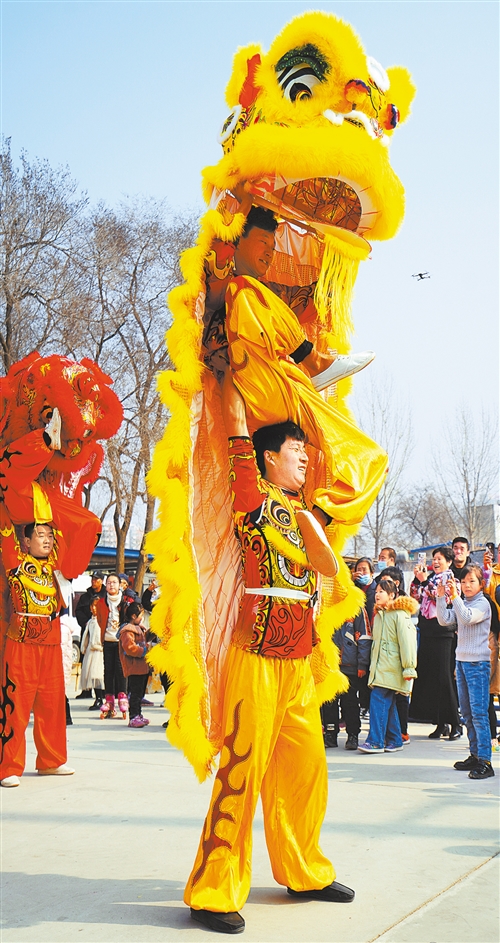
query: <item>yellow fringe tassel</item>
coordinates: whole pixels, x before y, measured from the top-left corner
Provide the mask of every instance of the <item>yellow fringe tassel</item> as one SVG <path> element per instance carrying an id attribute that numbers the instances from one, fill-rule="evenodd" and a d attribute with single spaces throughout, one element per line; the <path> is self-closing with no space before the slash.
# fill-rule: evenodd
<path id="1" fill-rule="evenodd" d="M 360 260 L 367 258 L 370 248 L 367 242 L 366 246 L 353 245 L 327 233 L 324 238 L 325 242 L 321 271 L 316 288 L 314 300 L 320 319 L 328 331 L 333 331 L 337 344 L 344 345 L 348 343 L 350 335 L 354 329 L 351 316 L 352 297 Z"/>

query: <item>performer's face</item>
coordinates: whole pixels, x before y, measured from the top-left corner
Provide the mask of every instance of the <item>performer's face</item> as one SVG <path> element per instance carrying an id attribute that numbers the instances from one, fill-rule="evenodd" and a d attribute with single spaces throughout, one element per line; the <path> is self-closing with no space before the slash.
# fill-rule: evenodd
<path id="1" fill-rule="evenodd" d="M 303 442 L 287 437 L 279 452 L 267 450 L 263 453 L 266 464 L 266 478 L 282 488 L 293 491 L 298 491 L 305 484 L 306 472 L 309 459 Z"/>
<path id="2" fill-rule="evenodd" d="M 257 279 L 265 277 L 273 257 L 275 241 L 274 233 L 253 226 L 247 236 L 241 237 L 235 250 L 234 258 L 237 275 L 249 275 Z"/>
<path id="3" fill-rule="evenodd" d="M 54 541 L 54 536 L 51 526 L 38 524 L 40 525 L 36 525 L 31 538 L 25 538 L 25 542 L 29 553 L 34 557 L 38 559 L 44 559 L 48 557 L 53 549 Z"/>

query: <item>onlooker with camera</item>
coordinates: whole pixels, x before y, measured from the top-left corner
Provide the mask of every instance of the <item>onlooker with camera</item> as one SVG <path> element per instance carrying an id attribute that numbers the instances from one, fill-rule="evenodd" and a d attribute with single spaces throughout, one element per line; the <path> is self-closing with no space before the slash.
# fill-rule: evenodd
<path id="1" fill-rule="evenodd" d="M 433 550 L 432 572 L 428 571 L 425 564 L 419 563 L 414 567 L 414 577 L 410 589 L 410 595 L 420 603 L 418 622 L 420 633 L 420 642 L 418 651 L 417 678 L 414 685 L 411 700 L 410 715 L 414 720 L 429 721 L 436 725 L 436 729 L 428 735 L 430 739 L 437 739 L 447 735 L 451 741 L 462 736 L 453 668 L 453 653 L 455 641 L 455 625 L 440 625 L 437 618 L 437 587 L 441 582 L 451 580 L 453 576 L 451 569 L 454 557 L 451 547 L 443 546 Z M 447 590 L 446 602 L 451 607 L 451 598 Z M 457 591 L 460 595 L 460 584 L 456 581 Z"/>
<path id="2" fill-rule="evenodd" d="M 496 600 L 496 591 L 500 584 L 500 544 L 498 544 L 497 551 L 497 561 L 495 565 L 493 561 L 493 555 L 489 549 L 485 552 L 484 557 L 483 569 L 485 578 L 485 592 L 493 601 L 497 607 L 500 616 L 500 606 Z"/>
<path id="3" fill-rule="evenodd" d="M 446 583 L 440 582 L 437 586 L 437 616 L 439 624 L 445 627 L 457 627 L 456 667 L 460 709 L 466 723 L 470 750 L 469 758 L 454 764 L 454 769 L 468 771 L 470 779 L 485 779 L 494 776 L 491 760 L 491 744 L 488 715 L 490 672 L 490 652 L 488 643 L 491 623 L 491 609 L 483 593 L 484 581 L 481 566 L 472 564 L 466 567 L 461 584 L 464 600 L 460 596 L 455 579 L 451 577 Z M 451 608 L 446 603 L 447 595 L 451 602 Z"/>

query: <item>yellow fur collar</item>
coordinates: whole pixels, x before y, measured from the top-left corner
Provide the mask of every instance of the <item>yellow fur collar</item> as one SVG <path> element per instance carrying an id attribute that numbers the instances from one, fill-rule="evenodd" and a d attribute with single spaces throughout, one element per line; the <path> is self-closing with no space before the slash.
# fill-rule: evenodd
<path id="1" fill-rule="evenodd" d="M 386 611 L 402 610 L 411 615 L 415 614 L 419 608 L 418 602 L 411 597 L 407 596 L 400 596 L 388 603 Z"/>

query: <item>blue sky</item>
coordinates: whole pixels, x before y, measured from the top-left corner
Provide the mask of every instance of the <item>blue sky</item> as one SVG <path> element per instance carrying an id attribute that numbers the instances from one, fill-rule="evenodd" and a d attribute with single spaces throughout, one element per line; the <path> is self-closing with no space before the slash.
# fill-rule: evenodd
<path id="1" fill-rule="evenodd" d="M 401 231 L 390 243 L 374 244 L 372 259 L 360 267 L 354 305 L 355 347 L 376 349 L 376 362 L 356 379 L 356 402 L 368 397 L 371 380 L 379 386 L 392 377 L 397 402 L 410 402 L 416 446 L 407 476 L 415 481 L 429 476 L 433 463 L 432 450 L 453 413 L 454 402 L 490 403 L 495 410 L 498 399 L 498 8 L 497 2 L 318 2 L 189 2 L 93 2 L 2 1 L 2 132 L 11 137 L 14 155 L 24 147 L 30 156 L 46 157 L 53 165 L 66 164 L 91 199 L 116 204 L 126 193 L 162 196 L 176 209 L 201 207 L 200 168 L 220 158 L 216 135 L 227 113 L 223 95 L 236 47 L 257 41 L 267 49 L 274 36 L 292 16 L 307 9 L 322 9 L 345 18 L 356 28 L 368 52 L 384 65 L 403 64 L 411 70 L 418 89 L 411 119 L 395 134 L 391 160 L 407 191 L 407 215 Z M 418 283 L 411 274 L 428 270 L 433 278 Z"/>

